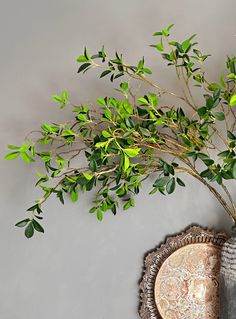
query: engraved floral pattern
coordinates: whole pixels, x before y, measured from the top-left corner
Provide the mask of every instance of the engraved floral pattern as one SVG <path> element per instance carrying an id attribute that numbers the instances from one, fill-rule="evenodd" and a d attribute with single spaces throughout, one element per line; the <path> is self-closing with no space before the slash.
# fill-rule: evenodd
<path id="1" fill-rule="evenodd" d="M 155 289 L 155 301 L 160 314 L 164 318 L 169 318 L 186 319 L 184 318 L 199 319 L 205 318 L 212 319 L 217 319 L 219 311 L 219 294 L 218 287 L 220 264 L 220 257 L 221 249 L 211 244 L 191 244 L 179 249 L 168 258 L 166 260 L 161 267 L 156 278 Z"/>
<path id="2" fill-rule="evenodd" d="M 221 249 L 227 238 L 226 234 L 204 229 L 198 226 L 194 226 L 179 235 L 167 238 L 165 243 L 148 254 L 145 258 L 145 264 L 144 273 L 140 285 L 140 305 L 139 314 L 142 319 L 215 319 L 219 318 L 218 289 L 218 285 Z"/>

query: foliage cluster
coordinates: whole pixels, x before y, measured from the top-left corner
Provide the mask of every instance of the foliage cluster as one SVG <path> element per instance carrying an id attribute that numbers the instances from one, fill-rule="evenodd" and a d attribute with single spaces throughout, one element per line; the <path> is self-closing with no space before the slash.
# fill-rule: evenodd
<path id="1" fill-rule="evenodd" d="M 236 56 L 227 56 L 226 72 L 222 72 L 217 82 L 212 82 L 208 79 L 204 66 L 205 60 L 210 56 L 199 51 L 194 35 L 180 42 L 170 39 L 170 31 L 173 25 L 153 34 L 158 40 L 151 46 L 174 71 L 182 88 L 182 93 L 178 94 L 166 88 L 162 88 L 159 83 L 153 82 L 152 72 L 146 65 L 143 57 L 134 65 L 127 64 L 122 54 L 116 52 L 114 57 L 108 57 L 104 48 L 91 55 L 87 49 L 77 59 L 79 66 L 78 73 L 83 73 L 95 68 L 101 68 L 100 78 L 109 77 L 111 82 L 125 78 L 116 89 L 121 95 L 120 99 L 113 97 L 96 98 L 96 108 L 83 104 L 78 106 L 72 102 L 67 91 L 53 97 L 61 109 L 71 106 L 74 117 L 73 121 L 62 123 L 43 123 L 41 129 L 30 133 L 20 146 L 9 145 L 10 153 L 5 156 L 8 161 L 19 157 L 25 162 L 33 162 L 37 159 L 45 164 L 45 172 L 37 174 L 39 179 L 35 185 L 42 189 L 43 195 L 28 210 L 30 216 L 15 225 L 24 228 L 26 237 L 33 237 L 34 231 L 45 232 L 39 221 L 43 218 L 42 205 L 53 193 L 64 205 L 64 195 L 69 194 L 73 202 L 77 201 L 81 193 L 96 188 L 96 197 L 89 212 L 96 215 L 98 220 L 102 220 L 105 213 L 109 210 L 115 215 L 121 202 L 124 210 L 134 206 L 134 195 L 138 194 L 144 180 L 151 175 L 156 176 L 151 193 L 172 194 L 178 186 L 185 186 L 180 173 L 190 174 L 204 184 L 218 200 L 232 219 L 236 221 L 236 211 L 232 196 L 226 184 L 230 180 L 236 179 L 236 134 L 235 130 L 236 118 L 233 108 L 236 104 L 236 70 L 235 66 Z M 133 93 L 131 81 L 145 82 L 150 88 L 144 96 L 137 96 Z M 182 107 L 164 104 L 161 99 L 167 95 L 172 96 Z M 192 88 L 198 86 L 198 94 L 203 97 L 201 105 L 196 104 Z M 81 166 L 81 156 L 85 157 L 87 165 Z M 218 121 L 222 122 L 219 129 Z"/>

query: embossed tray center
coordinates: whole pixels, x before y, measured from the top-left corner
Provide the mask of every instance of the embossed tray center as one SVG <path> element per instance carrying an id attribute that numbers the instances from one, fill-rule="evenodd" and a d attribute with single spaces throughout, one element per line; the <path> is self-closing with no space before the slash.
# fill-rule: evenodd
<path id="1" fill-rule="evenodd" d="M 155 301 L 160 315 L 165 319 L 184 319 L 188 318 L 195 319 L 205 318 L 212 319 L 217 319 L 219 311 L 219 280 L 220 258 L 221 249 L 213 244 L 202 243 L 200 244 L 191 244 L 179 249 L 169 256 L 162 265 L 157 275 L 155 283 Z"/>

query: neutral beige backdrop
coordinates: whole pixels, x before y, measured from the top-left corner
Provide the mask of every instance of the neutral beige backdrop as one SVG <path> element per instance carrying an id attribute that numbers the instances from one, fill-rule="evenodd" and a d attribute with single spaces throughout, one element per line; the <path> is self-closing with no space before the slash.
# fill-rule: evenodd
<path id="1" fill-rule="evenodd" d="M 13 227 L 14 223 L 25 217 L 25 210 L 39 194 L 34 188 L 36 165 L 31 166 L 18 161 L 6 163 L 1 155 L 1 163 L 0 261 L 0 319 L 79 319 L 133 319 L 137 318 L 138 298 L 138 282 L 141 275 L 144 253 L 162 241 L 165 235 L 180 231 L 192 223 L 229 230 L 230 222 L 216 201 L 201 184 L 189 178 L 184 178 L 188 186 L 165 199 L 162 195 L 148 196 L 151 180 L 137 199 L 135 208 L 127 212 L 121 212 L 115 217 L 108 214 L 102 223 L 98 223 L 95 218 L 87 213 L 91 195 L 81 198 L 78 204 L 67 203 L 64 207 L 51 198 L 45 207 L 45 236 L 36 235 L 32 240 L 25 239 L 21 231 Z M 198 32 L 202 48 L 213 55 L 208 67 L 211 78 L 217 80 L 220 70 L 224 68 L 225 55 L 235 53 L 236 30 L 235 17 L 235 0 L 197 0 L 166 1 L 154 0 L 93 0 L 20 0 L 0 0 L 0 44 L 1 49 L 0 70 L 1 111 L 0 138 L 2 155 L 7 151 L 6 143 L 19 144 L 27 132 L 44 122 L 62 120 L 69 112 L 61 112 L 51 100 L 51 95 L 67 88 L 76 101 L 93 101 L 94 97 L 112 94 L 111 86 L 106 79 L 99 81 L 93 72 L 82 78 L 77 75 L 75 59 L 81 52 L 85 43 L 91 51 L 99 49 L 104 44 L 110 53 L 117 50 L 125 53 L 128 60 L 136 62 L 143 55 L 147 56 L 148 65 L 155 68 L 157 80 L 172 86 L 176 84 L 162 66 L 155 52 L 148 45 L 152 43 L 152 33 L 171 23 L 175 23 L 174 35 L 181 39 Z"/>

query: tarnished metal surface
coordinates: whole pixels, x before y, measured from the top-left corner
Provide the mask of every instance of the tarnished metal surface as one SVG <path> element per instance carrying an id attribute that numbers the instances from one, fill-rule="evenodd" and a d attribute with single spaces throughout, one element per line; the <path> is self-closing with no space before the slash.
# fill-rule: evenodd
<path id="1" fill-rule="evenodd" d="M 181 234 L 167 238 L 164 244 L 146 255 L 145 262 L 144 273 L 140 285 L 140 305 L 139 314 L 142 319 L 219 319 L 219 279 L 220 251 L 227 238 L 226 234 L 208 230 L 194 225 Z"/>
<path id="2" fill-rule="evenodd" d="M 220 259 L 220 248 L 212 244 L 191 244 L 179 249 L 168 258 L 161 267 L 157 275 L 155 286 L 155 299 L 158 310 L 162 318 L 171 319 L 186 319 L 184 318 L 198 319 L 202 318 L 215 319 L 219 318 L 219 281 Z"/>

